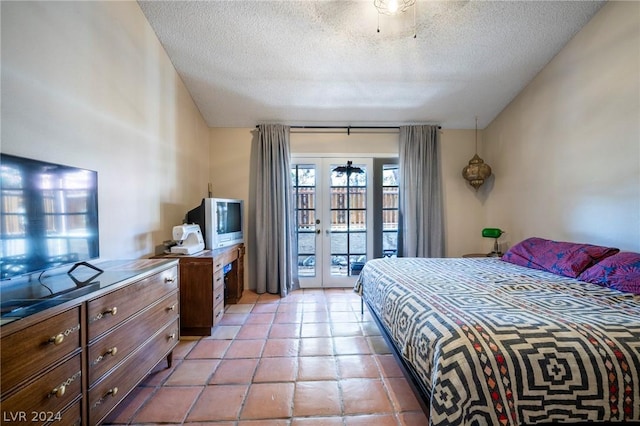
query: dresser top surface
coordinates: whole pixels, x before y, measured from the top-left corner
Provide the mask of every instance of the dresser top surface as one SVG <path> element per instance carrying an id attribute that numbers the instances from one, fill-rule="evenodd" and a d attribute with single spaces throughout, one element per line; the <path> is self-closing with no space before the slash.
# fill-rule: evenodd
<path id="1" fill-rule="evenodd" d="M 127 281 L 140 278 L 157 273 L 177 263 L 174 259 L 140 259 L 138 260 L 112 260 L 97 262 L 93 264 L 103 272 L 86 267 L 79 267 L 71 273 L 60 272 L 54 273 L 33 274 L 30 279 L 26 277 L 4 281 L 0 283 L 0 325 L 4 325 L 76 299 L 85 299 L 102 290 Z"/>
<path id="2" fill-rule="evenodd" d="M 155 256 L 152 258 L 164 258 L 187 259 L 209 259 L 214 258 L 239 249 L 245 245 L 242 243 L 237 244 L 212 250 L 208 249 L 202 250 L 198 252 L 191 254 L 186 254 L 166 253 Z"/>

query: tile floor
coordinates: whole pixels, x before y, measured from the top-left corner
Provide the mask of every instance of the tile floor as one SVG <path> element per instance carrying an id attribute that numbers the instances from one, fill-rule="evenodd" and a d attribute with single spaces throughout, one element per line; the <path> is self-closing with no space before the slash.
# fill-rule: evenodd
<path id="1" fill-rule="evenodd" d="M 349 289 L 305 290 L 297 290 L 285 298 L 246 291 L 239 304 L 228 306 L 221 323 L 210 337 L 198 338 L 183 336 L 174 353 L 173 367 L 168 369 L 164 361 L 109 415 L 104 424 L 175 424 L 194 423 L 225 426 L 274 425 L 302 426 L 335 425 L 347 426 L 426 425 L 427 420 L 409 386 L 370 315 L 360 315 L 360 298 Z"/>

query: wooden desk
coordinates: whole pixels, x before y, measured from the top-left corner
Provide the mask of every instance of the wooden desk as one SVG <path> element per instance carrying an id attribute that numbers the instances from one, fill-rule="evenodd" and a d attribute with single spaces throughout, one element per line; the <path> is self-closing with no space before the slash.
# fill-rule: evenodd
<path id="1" fill-rule="evenodd" d="M 214 327 L 219 324 L 224 314 L 225 304 L 236 304 L 242 296 L 244 287 L 244 244 L 237 244 L 232 246 L 213 250 L 206 250 L 190 255 L 168 254 L 157 256 L 155 258 L 174 258 L 179 260 L 180 282 L 180 304 L 181 312 L 180 325 L 181 335 L 210 336 Z"/>

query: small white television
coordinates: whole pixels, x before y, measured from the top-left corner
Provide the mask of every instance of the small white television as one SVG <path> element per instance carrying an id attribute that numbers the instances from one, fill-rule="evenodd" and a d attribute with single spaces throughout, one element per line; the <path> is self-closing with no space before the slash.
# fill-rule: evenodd
<path id="1" fill-rule="evenodd" d="M 244 242 L 243 222 L 244 218 L 244 206 L 243 200 L 237 199 L 213 198 L 204 198 L 199 206 L 189 211 L 186 218 L 187 223 L 195 223 L 200 225 L 205 242 L 205 248 L 212 250 Z"/>

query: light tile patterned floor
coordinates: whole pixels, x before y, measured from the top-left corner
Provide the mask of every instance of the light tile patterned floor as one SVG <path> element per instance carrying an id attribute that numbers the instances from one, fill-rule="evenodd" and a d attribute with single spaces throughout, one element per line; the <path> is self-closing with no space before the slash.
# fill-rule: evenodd
<path id="1" fill-rule="evenodd" d="M 222 321 L 211 337 L 199 338 L 183 336 L 174 353 L 174 364 L 169 370 L 163 361 L 123 402 L 106 420 L 105 424 L 178 424 L 193 423 L 223 426 L 359 426 L 423 426 L 428 422 L 398 365 L 368 314 L 360 315 L 360 298 L 349 289 L 306 290 L 297 290 L 285 298 L 267 294 L 261 296 L 247 290 L 239 304 L 228 306 Z"/>

